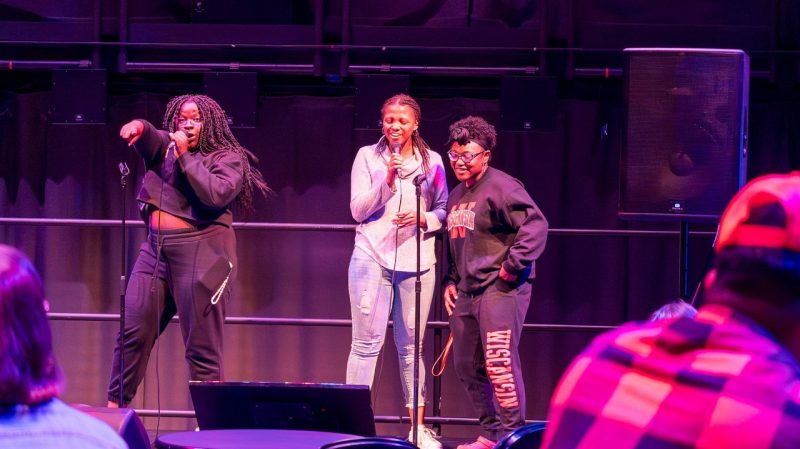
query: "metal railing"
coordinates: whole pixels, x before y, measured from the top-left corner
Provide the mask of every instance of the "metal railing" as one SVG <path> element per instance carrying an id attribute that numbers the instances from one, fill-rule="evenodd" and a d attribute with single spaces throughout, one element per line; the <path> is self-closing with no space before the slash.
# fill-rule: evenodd
<path id="1" fill-rule="evenodd" d="M 281 317 L 260 317 L 230 316 L 225 318 L 225 324 L 234 325 L 349 327 L 352 322 L 348 319 L 332 319 Z M 613 237 L 625 238 L 636 237 L 680 239 L 683 231 L 608 229 L 579 229 L 557 228 L 548 230 L 549 235 L 579 237 Z M 0 225 L 19 226 L 50 226 L 116 228 L 123 226 L 122 220 L 49 218 L 0 217 Z M 292 223 L 236 222 L 234 228 L 245 231 L 266 230 L 309 232 L 354 232 L 355 224 Z M 614 328 L 614 326 L 530 323 L 522 325 L 525 332 L 583 332 L 598 333 Z M 441 378 L 433 377 L 433 401 L 431 415 L 425 420 L 432 424 L 477 424 L 476 419 L 441 416 L 439 399 L 441 394 Z M 49 313 L 48 318 L 54 321 L 107 322 L 119 321 L 121 315 L 112 313 Z M 442 311 L 437 309 L 427 327 L 433 330 L 433 353 L 441 353 L 444 330 L 449 327 L 448 322 L 440 320 Z M 194 418 L 194 412 L 190 410 L 162 410 L 142 409 L 136 411 L 142 416 L 152 416 Z M 376 423 L 398 423 L 409 418 L 390 416 L 376 416 Z M 694 231 L 692 235 L 709 237 L 714 236 L 714 232 Z M 135 228 L 144 228 L 144 223 L 138 220 L 127 226 Z M 180 317 L 174 316 L 170 322 L 177 322 Z"/>

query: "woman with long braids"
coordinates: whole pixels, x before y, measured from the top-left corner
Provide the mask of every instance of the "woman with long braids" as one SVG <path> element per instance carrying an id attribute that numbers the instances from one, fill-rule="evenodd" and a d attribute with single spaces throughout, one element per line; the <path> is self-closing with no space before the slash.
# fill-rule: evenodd
<path id="1" fill-rule="evenodd" d="M 442 158 L 429 147 L 418 131 L 421 113 L 418 103 L 408 95 L 400 94 L 387 99 L 382 108 L 383 135 L 376 144 L 365 146 L 359 150 L 352 167 L 350 209 L 357 224 L 354 251 L 350 262 L 348 279 L 352 323 L 352 340 L 346 375 L 346 383 L 372 386 L 378 356 L 383 345 L 389 317 L 394 320 L 393 332 L 399 358 L 400 373 L 406 405 L 413 422 L 415 309 L 416 253 L 416 183 L 422 186 L 421 243 L 421 272 L 420 337 L 424 335 L 435 282 L 435 231 L 440 229 L 446 213 L 447 189 Z M 441 447 L 432 430 L 423 425 L 425 369 L 420 355 L 419 368 L 419 398 L 417 442 L 421 449 L 437 449 Z"/>
<path id="2" fill-rule="evenodd" d="M 239 144 L 229 128 L 225 112 L 213 99 L 203 95 L 184 95 L 173 98 L 168 104 L 161 131 L 142 118 L 134 120 L 122 126 L 120 134 L 144 159 L 146 171 L 137 199 L 149 232 L 130 275 L 125 298 L 125 329 L 115 348 L 108 392 L 109 407 L 122 406 L 130 403 L 145 373 L 150 352 L 157 338 L 174 315 L 178 313 L 191 380 L 221 380 L 223 376 L 222 335 L 225 307 L 237 268 L 236 248 L 232 210 L 234 202 L 245 212 L 252 211 L 254 190 L 266 194 L 269 190 L 261 174 L 250 162 L 256 158 Z M 120 405 L 119 350 L 123 350 L 122 401 Z"/>

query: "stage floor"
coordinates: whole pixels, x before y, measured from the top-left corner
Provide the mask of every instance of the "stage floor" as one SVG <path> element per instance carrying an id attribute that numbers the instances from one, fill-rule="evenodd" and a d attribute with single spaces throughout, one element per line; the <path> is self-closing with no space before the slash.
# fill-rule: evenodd
<path id="1" fill-rule="evenodd" d="M 467 442 L 464 438 L 453 438 L 443 437 L 439 439 L 442 444 L 442 449 L 454 449 L 460 444 Z M 147 429 L 148 436 L 153 447 L 157 436 L 155 429 Z M 398 438 L 406 438 L 408 435 L 379 435 L 382 436 Z M 161 430 L 158 435 L 164 435 L 169 433 L 176 432 L 171 430 L 167 431 Z"/>

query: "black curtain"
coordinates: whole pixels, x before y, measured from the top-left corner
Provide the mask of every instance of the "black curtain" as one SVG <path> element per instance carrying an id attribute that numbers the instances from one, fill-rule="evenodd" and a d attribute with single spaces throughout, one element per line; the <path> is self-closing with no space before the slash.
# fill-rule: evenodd
<path id="1" fill-rule="evenodd" d="M 124 214 L 133 225 L 128 233 L 127 259 L 130 266 L 144 237 L 134 199 L 143 171 L 142 163 L 118 136 L 119 127 L 131 118 L 144 118 L 159 125 L 168 95 L 148 93 L 109 97 L 107 125 L 51 125 L 48 120 L 49 92 L 0 94 L 0 216 L 79 219 L 119 219 Z M 617 218 L 622 118 L 621 84 L 618 80 L 562 82 L 553 130 L 500 133 L 491 164 L 522 180 L 554 229 L 656 229 L 678 231 L 678 224 L 625 222 Z M 234 217 L 236 221 L 353 224 L 348 207 L 350 166 L 359 146 L 377 141 L 379 130 L 353 129 L 354 96 L 261 96 L 259 103 L 257 128 L 233 130 L 242 143 L 260 158 L 260 167 L 276 195 L 258 201 L 255 215 Z M 630 319 L 642 319 L 661 304 L 678 296 L 678 238 L 575 235 L 551 235 L 539 267 L 527 323 L 615 325 Z M 228 316 L 247 316 L 348 319 L 346 273 L 353 242 L 352 232 L 238 230 L 240 270 Z M 25 250 L 43 275 L 53 312 L 116 313 L 118 309 L 121 245 L 119 228 L 58 225 L 43 226 L 0 224 L 0 241 Z M 330 327 L 230 325 L 226 326 L 226 376 L 228 380 L 343 382 L 350 339 L 350 328 Z M 56 351 L 68 379 L 67 401 L 103 404 L 117 322 L 53 321 Z M 754 85 L 750 111 L 749 176 L 798 168 L 797 98 L 776 87 Z M 596 333 L 583 331 L 527 331 L 521 346 L 525 364 L 529 419 L 545 419 L 549 395 L 568 362 Z M 162 338 L 134 407 L 177 409 L 189 407 L 182 345 L 177 326 L 172 326 Z M 501 106 L 499 100 L 466 98 L 422 98 L 422 136 L 443 155 L 448 124 L 468 114 L 480 115 L 499 125 Z M 388 341 L 373 395 L 377 415 L 404 415 L 394 346 Z M 449 368 L 442 378 L 443 415 L 474 417 L 457 380 Z M 713 237 L 702 235 L 691 238 L 691 287 L 700 280 Z M 132 168 L 124 212 L 117 164 L 123 160 Z M 472 435 L 473 430 L 460 425 L 445 428 L 446 436 Z M 182 420 L 162 420 L 162 428 L 192 428 Z M 429 364 L 434 357 L 430 329 L 424 355 Z M 403 434 L 402 427 L 386 426 L 379 432 Z M 455 182 L 448 168 L 450 186 Z"/>

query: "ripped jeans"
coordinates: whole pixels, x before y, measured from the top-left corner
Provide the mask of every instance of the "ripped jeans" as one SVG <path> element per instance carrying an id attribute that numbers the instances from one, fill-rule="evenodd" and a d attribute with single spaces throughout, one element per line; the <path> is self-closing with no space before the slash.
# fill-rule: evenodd
<path id="1" fill-rule="evenodd" d="M 352 326 L 352 342 L 347 366 L 346 383 L 372 386 L 378 356 L 383 345 L 390 314 L 394 323 L 393 330 L 406 408 L 413 408 L 413 371 L 414 353 L 415 289 L 416 273 L 395 271 L 382 267 L 359 248 L 355 248 L 349 266 L 348 278 Z M 435 271 L 432 267 L 421 274 L 419 390 L 419 407 L 424 405 L 425 369 L 422 354 L 422 344 L 431 303 L 435 281 Z"/>

